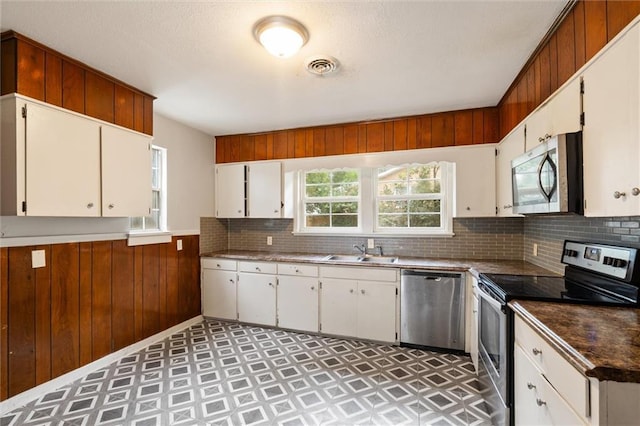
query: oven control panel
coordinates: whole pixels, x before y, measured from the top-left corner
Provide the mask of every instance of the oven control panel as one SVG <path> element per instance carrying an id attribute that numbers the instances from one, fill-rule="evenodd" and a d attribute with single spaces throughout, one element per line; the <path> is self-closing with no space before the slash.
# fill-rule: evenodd
<path id="1" fill-rule="evenodd" d="M 597 244 L 575 242 L 569 241 L 565 241 L 562 259 L 563 263 L 624 280 L 630 280 L 634 267 L 635 260 L 638 249 Z"/>

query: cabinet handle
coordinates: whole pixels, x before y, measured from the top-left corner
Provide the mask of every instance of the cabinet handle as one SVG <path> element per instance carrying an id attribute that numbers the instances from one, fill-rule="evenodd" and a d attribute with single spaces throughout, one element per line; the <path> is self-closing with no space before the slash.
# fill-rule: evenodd
<path id="1" fill-rule="evenodd" d="M 478 312 L 477 310 L 474 310 L 472 311 L 474 314 Z"/>
<path id="2" fill-rule="evenodd" d="M 632 188 L 632 192 L 631 190 L 633 196 L 637 196 L 640 195 L 640 188 L 636 187 Z"/>
<path id="3" fill-rule="evenodd" d="M 350 289 L 350 293 L 354 293 L 354 290 L 352 289 Z"/>
<path id="4" fill-rule="evenodd" d="M 544 140 L 544 137 L 539 137 L 538 140 L 540 143 L 544 142 L 545 138 Z"/>
<path id="5" fill-rule="evenodd" d="M 92 208 L 94 205 L 94 203 L 88 203 L 87 206 L 88 209 Z"/>
<path id="6" fill-rule="evenodd" d="M 532 351 L 534 355 L 538 355 L 542 353 L 542 351 L 536 348 L 533 348 Z"/>
<path id="7" fill-rule="evenodd" d="M 311 286 L 311 289 L 312 291 L 315 290 L 315 286 Z"/>
<path id="8" fill-rule="evenodd" d="M 259 267 L 255 267 L 255 270 L 260 272 L 261 271 Z"/>
<path id="9" fill-rule="evenodd" d="M 295 273 L 300 273 L 299 269 L 296 268 L 295 271 Z"/>
<path id="10" fill-rule="evenodd" d="M 365 295 L 363 294 L 365 294 L 365 290 L 363 288 L 361 291 L 361 294 Z"/>
<path id="11" fill-rule="evenodd" d="M 109 204 L 108 207 L 110 209 L 112 209 L 116 206 L 113 204 Z"/>
<path id="12" fill-rule="evenodd" d="M 537 397 L 536 402 L 538 406 L 542 406 L 547 404 L 546 401 L 544 401 L 539 398 L 538 399 Z"/>
<path id="13" fill-rule="evenodd" d="M 220 264 L 216 264 L 216 267 L 219 268 L 222 266 Z"/>
<path id="14" fill-rule="evenodd" d="M 624 192 L 615 191 L 613 195 L 614 198 L 617 199 L 621 198 L 626 196 L 626 193 Z"/>
<path id="15" fill-rule="evenodd" d="M 467 211 L 470 211 L 471 209 L 468 205 L 466 208 Z"/>
<path id="16" fill-rule="evenodd" d="M 276 209 L 275 208 L 274 213 L 278 213 L 279 211 L 280 210 Z"/>
<path id="17" fill-rule="evenodd" d="M 527 388 L 530 390 L 536 388 L 536 386 L 529 382 L 527 384 Z"/>
<path id="18" fill-rule="evenodd" d="M 229 279 L 229 282 L 233 284 L 234 282 L 234 280 L 233 279 Z"/>
<path id="19" fill-rule="evenodd" d="M 269 286 L 273 287 L 273 283 L 269 283 Z"/>
<path id="20" fill-rule="evenodd" d="M 241 213 L 242 211 L 241 210 L 237 210 L 237 213 Z"/>

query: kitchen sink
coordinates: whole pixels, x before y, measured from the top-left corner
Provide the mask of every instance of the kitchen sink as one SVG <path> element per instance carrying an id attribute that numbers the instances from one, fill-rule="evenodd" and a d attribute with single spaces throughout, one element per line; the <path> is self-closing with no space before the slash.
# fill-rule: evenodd
<path id="1" fill-rule="evenodd" d="M 349 262 L 361 262 L 368 263 L 391 264 L 395 263 L 399 260 L 397 257 L 383 256 L 374 256 L 366 255 L 368 256 L 356 255 L 329 255 L 322 259 L 326 261 Z"/>

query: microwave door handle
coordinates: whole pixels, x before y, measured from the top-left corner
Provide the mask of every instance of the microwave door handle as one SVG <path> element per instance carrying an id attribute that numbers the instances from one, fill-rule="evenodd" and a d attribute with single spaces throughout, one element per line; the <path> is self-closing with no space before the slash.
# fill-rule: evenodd
<path id="1" fill-rule="evenodd" d="M 557 168 L 551 159 L 548 153 L 545 153 L 544 157 L 540 163 L 538 167 L 538 185 L 539 189 L 544 196 L 549 203 L 556 189 L 557 185 Z M 542 173 L 544 166 L 545 162 L 548 162 L 553 172 L 553 183 L 552 187 L 549 192 L 546 191 L 542 183 Z"/>

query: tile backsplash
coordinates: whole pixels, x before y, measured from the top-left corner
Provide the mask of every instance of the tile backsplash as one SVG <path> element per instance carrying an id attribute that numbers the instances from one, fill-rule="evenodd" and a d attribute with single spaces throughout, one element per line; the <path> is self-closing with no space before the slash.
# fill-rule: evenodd
<path id="1" fill-rule="evenodd" d="M 523 251 L 525 260 L 558 273 L 563 273 L 565 267 L 560 261 L 564 240 L 588 241 L 640 248 L 640 216 L 607 218 L 590 218 L 572 215 L 556 216 L 543 215 L 545 216 L 529 216 L 524 219 L 524 240 Z M 538 256 L 533 255 L 533 245 L 538 244 Z"/>
<path id="2" fill-rule="evenodd" d="M 454 237 L 374 237 L 376 245 L 381 245 L 386 255 L 413 256 L 439 258 L 477 259 L 493 260 L 502 259 L 522 259 L 523 233 L 523 218 L 467 218 L 454 220 Z M 293 219 L 229 219 L 201 218 L 201 253 L 226 249 L 274 252 L 325 253 L 354 253 L 353 244 L 366 244 L 367 237 L 353 236 L 323 236 L 293 235 Z M 266 245 L 267 235 L 273 238 L 273 246 Z M 225 236 L 223 228 L 228 232 Z"/>

